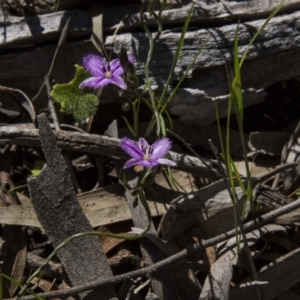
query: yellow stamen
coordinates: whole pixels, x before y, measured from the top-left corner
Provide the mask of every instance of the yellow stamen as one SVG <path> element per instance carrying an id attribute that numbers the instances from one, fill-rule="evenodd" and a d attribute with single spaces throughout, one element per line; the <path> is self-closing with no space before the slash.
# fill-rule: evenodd
<path id="1" fill-rule="evenodd" d="M 143 158 L 143 160 L 149 161 L 150 160 L 150 156 L 147 154 L 145 154 Z"/>
<path id="2" fill-rule="evenodd" d="M 139 172 L 143 171 L 144 167 L 141 165 L 138 165 L 134 166 L 134 168 L 135 172 L 139 173 Z"/>
<path id="3" fill-rule="evenodd" d="M 111 78 L 112 76 L 111 72 L 107 71 L 108 72 L 104 72 L 106 73 L 104 74 L 106 78 Z"/>

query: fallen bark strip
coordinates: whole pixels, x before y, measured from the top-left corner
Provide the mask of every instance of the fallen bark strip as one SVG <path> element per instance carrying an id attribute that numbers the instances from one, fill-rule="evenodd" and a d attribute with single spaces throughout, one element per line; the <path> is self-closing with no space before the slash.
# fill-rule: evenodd
<path id="1" fill-rule="evenodd" d="M 46 234 L 54 248 L 58 247 L 69 237 L 84 231 L 94 231 L 83 212 L 77 200 L 71 177 L 69 173 L 67 165 L 56 144 L 55 136 L 51 129 L 49 122 L 45 114 L 41 114 L 37 118 L 39 125 L 40 140 L 42 148 L 46 161 L 46 165 L 38 177 L 32 178 L 28 181 L 29 190 L 34 208 Z M 75 286 L 84 282 L 112 276 L 112 272 L 110 268 L 105 254 L 96 236 L 86 236 L 81 239 L 75 240 L 67 244 L 61 249 L 57 255 L 65 270 L 71 285 Z M 117 294 L 113 285 L 109 285 L 108 287 L 104 288 L 99 287 L 91 291 L 87 291 L 79 294 L 79 298 L 84 300 L 117 299 Z M 28 287 L 28 281 L 19 292 L 22 295 L 24 288 Z"/>
<path id="2" fill-rule="evenodd" d="M 98 286 L 107 286 L 113 282 L 115 284 L 123 281 L 126 279 L 133 278 L 139 276 L 146 276 L 155 272 L 156 270 L 166 266 L 182 258 L 186 257 L 195 253 L 206 247 L 215 245 L 232 237 L 235 236 L 236 232 L 235 230 L 231 230 L 225 233 L 204 241 L 200 244 L 198 243 L 189 245 L 190 246 L 174 255 L 167 258 L 151 266 L 138 270 L 115 276 L 104 280 L 100 280 L 92 282 L 86 285 L 82 285 L 78 286 L 62 291 L 56 291 L 44 293 L 39 294 L 39 296 L 45 299 L 48 299 L 56 297 L 66 297 L 74 295 L 79 293 L 83 291 L 92 289 Z M 299 199 L 292 203 L 277 209 L 269 213 L 263 215 L 249 222 L 244 225 L 244 231 L 248 232 L 280 216 L 290 212 L 300 207 L 300 199 Z M 21 297 L 20 300 L 35 300 L 35 297 L 30 295 L 30 296 Z"/>
<path id="3" fill-rule="evenodd" d="M 263 267 L 258 274 L 258 282 L 268 282 L 268 284 L 263 285 L 258 288 L 262 291 L 264 300 L 268 300 L 275 299 L 283 292 L 288 290 L 299 282 L 300 271 L 298 267 L 300 260 L 300 247 L 280 257 L 273 262 Z M 244 280 L 244 283 L 231 289 L 229 293 L 229 299 L 233 300 L 237 300 L 241 299 L 246 300 L 250 300 L 254 299 L 255 291 L 255 285 L 250 285 L 253 280 L 252 275 Z M 288 299 L 293 299 L 291 298 L 285 298 Z"/>
<path id="4" fill-rule="evenodd" d="M 25 17 L 8 16 L 8 19 L 4 19 L 4 15 L 0 15 L 0 21 L 5 22 L 0 28 L 0 33 L 4 38 L 0 40 L 0 49 L 14 48 L 18 45 L 22 49 L 22 44 L 37 43 L 58 39 L 64 22 L 72 15 L 74 16 L 68 36 L 72 38 L 83 38 L 87 37 L 91 34 L 92 28 L 91 16 L 87 11 L 81 10 L 70 11 L 61 11 L 24 18 Z M 162 15 L 162 19 L 163 27 L 182 27 L 188 14 L 193 4 L 194 6 L 194 12 L 192 18 L 192 22 L 197 25 L 211 23 L 215 22 L 219 24 L 228 22 L 228 18 L 232 21 L 245 17 L 255 19 L 265 17 L 280 3 L 280 0 L 274 0 L 258 4 L 258 1 L 247 1 L 247 5 L 238 3 L 232 4 L 226 1 L 209 3 L 204 1 L 193 3 L 189 3 L 181 7 L 175 6 L 165 10 Z M 140 4 L 134 5 L 123 5 L 119 5 L 110 7 L 104 11 L 103 31 L 107 34 L 113 33 L 118 26 L 120 32 L 130 32 L 134 29 L 138 29 L 142 30 L 139 16 Z M 289 12 L 294 11 L 300 7 L 299 0 L 286 0 L 281 12 Z M 156 27 L 156 21 L 146 12 L 146 25 Z M 125 14 L 129 17 L 124 18 Z"/>
<path id="5" fill-rule="evenodd" d="M 228 80 L 225 65 L 232 62 L 233 44 L 236 24 L 227 24 L 223 26 L 215 25 L 208 28 L 196 23 L 186 35 L 181 57 L 174 72 L 174 86 L 192 60 L 199 47 L 210 37 L 209 41 L 182 87 L 177 92 L 169 108 L 171 113 L 178 116 L 185 122 L 208 125 L 215 120 L 215 108 L 212 101 L 217 97 L 220 102 L 220 116 L 225 116 L 227 112 L 226 105 L 228 97 Z M 294 62 L 300 59 L 300 41 L 299 37 L 300 27 L 300 11 L 284 15 L 276 16 L 264 30 L 251 48 L 248 56 L 251 60 L 245 62 L 242 72 L 245 107 L 260 102 L 264 100 L 264 93 L 261 89 L 283 80 L 289 80 L 300 75 L 299 67 Z M 31 51 L 5 54 L 1 56 L 1 70 L 0 78 L 3 85 L 14 87 L 23 91 L 30 97 L 35 96 L 38 86 L 42 83 L 44 75 L 48 70 L 51 63 L 55 46 L 46 46 L 42 47 L 36 47 Z M 180 32 L 174 28 L 163 31 L 161 36 L 155 45 L 150 71 L 156 85 L 160 89 L 164 86 L 178 43 Z M 61 61 L 52 73 L 56 83 L 61 83 L 70 81 L 74 74 L 74 63 L 82 64 L 82 57 L 89 53 L 97 52 L 91 41 L 83 41 L 66 45 Z M 136 55 L 137 61 L 136 68 L 138 76 L 144 76 L 144 64 L 148 49 L 148 40 L 143 32 L 134 32 L 130 34 L 118 34 L 115 38 L 111 35 L 106 37 L 106 45 L 110 44 L 114 41 L 115 55 L 119 51 L 122 45 L 126 45 L 129 52 Z M 243 51 L 264 20 L 257 20 L 240 24 L 239 43 L 239 54 Z M 117 100 L 120 98 L 112 97 L 110 92 L 107 96 L 104 91 L 100 102 Z M 23 65 L 22 71 L 17 67 Z M 211 13 L 203 10 L 203 14 Z"/>
<path id="6" fill-rule="evenodd" d="M 191 31 L 186 32 L 180 58 L 174 72 L 174 80 L 178 80 L 182 76 L 183 72 L 192 62 L 197 52 L 203 45 L 207 41 L 205 46 L 195 64 L 193 69 L 218 67 L 223 66 L 229 63 L 233 63 L 233 48 L 237 24 L 231 24 L 213 28 L 204 28 L 200 26 Z M 285 51 L 291 50 L 300 47 L 299 31 L 300 25 L 300 11 L 296 11 L 291 14 L 276 16 L 268 23 L 250 48 L 247 57 L 249 59 L 255 59 L 276 54 Z M 178 32 L 174 30 L 166 30 L 161 33 L 159 40 L 155 44 L 150 71 L 155 83 L 160 84 L 165 83 L 177 49 L 181 34 L 181 30 Z M 129 54 L 135 55 L 139 64 L 137 71 L 137 75 L 143 75 L 147 56 L 148 40 L 146 33 L 137 32 L 120 34 L 114 36 L 107 36 L 105 42 L 107 46 L 113 46 L 116 53 L 120 52 L 122 46 L 125 46 Z M 243 23 L 239 25 L 239 53 L 243 53 L 253 37 L 263 24 L 263 20 L 256 20 Z M 201 87 L 201 82 L 198 82 L 198 86 Z M 215 78 L 211 80 L 219 80 Z"/>
<path id="7" fill-rule="evenodd" d="M 266 17 L 282 2 L 278 0 L 260 1 L 252 0 L 244 2 L 230 1 L 220 0 L 222 1 L 190 1 L 191 3 L 186 4 L 187 0 L 180 8 L 178 2 L 170 3 L 170 9 L 166 9 L 162 14 L 162 19 L 163 27 L 169 27 L 182 26 L 193 4 L 194 6 L 194 10 L 192 18 L 192 24 L 209 24 L 225 22 L 246 18 L 249 19 L 262 18 Z M 106 9 L 104 15 L 104 33 L 111 33 L 119 26 L 121 32 L 134 30 L 133 29 L 141 28 L 139 14 L 140 4 L 122 5 L 113 6 Z M 293 11 L 299 8 L 300 4 L 298 0 L 286 0 L 281 10 L 281 13 Z M 157 26 L 156 21 L 146 12 L 146 24 L 149 26 Z M 125 14 L 129 17 L 124 18 Z"/>
<path id="8" fill-rule="evenodd" d="M 197 23 L 194 28 L 186 33 L 183 48 L 177 65 L 174 71 L 173 86 L 177 83 L 193 60 L 196 53 L 207 40 L 208 41 L 187 78 L 183 87 L 179 88 L 169 107 L 169 112 L 174 115 L 179 116 L 182 121 L 194 124 L 208 125 L 215 120 L 215 108 L 212 100 L 219 100 L 220 117 L 226 116 L 228 96 L 228 77 L 225 66 L 229 64 L 229 69 L 233 61 L 233 54 L 234 34 L 237 25 L 233 24 L 210 28 L 205 28 Z M 245 107 L 264 101 L 264 92 L 260 90 L 282 80 L 287 80 L 286 75 L 290 79 L 299 76 L 299 70 L 294 67 L 294 62 L 299 55 L 300 11 L 293 13 L 274 17 L 261 33 L 249 50 L 246 63 L 244 64 L 242 72 Z M 163 31 L 159 39 L 155 44 L 150 70 L 150 75 L 153 79 L 153 85 L 161 90 L 165 83 L 176 52 L 181 33 L 172 29 Z M 115 37 L 108 35 L 104 43 L 109 46 L 113 45 L 116 52 L 120 51 L 121 47 L 125 45 L 129 53 L 137 56 L 137 76 L 143 76 L 148 46 L 148 40 L 145 33 L 138 32 L 120 34 Z M 251 39 L 263 23 L 262 19 L 239 24 L 239 53 L 243 54 Z M 286 69 L 292 72 L 287 74 Z"/>
<path id="9" fill-rule="evenodd" d="M 248 233 L 240 240 L 240 244 L 239 249 L 237 249 L 236 242 L 236 238 L 234 237 L 228 240 L 226 244 L 218 254 L 218 258 L 212 265 L 210 269 L 209 274 L 206 278 L 202 288 L 201 294 L 199 300 L 216 299 L 232 299 L 229 295 L 230 282 L 232 281 L 233 267 L 234 263 L 233 261 L 238 252 L 246 251 L 246 247 L 250 247 L 259 241 L 264 235 L 268 233 L 280 232 L 286 232 L 290 228 L 282 226 L 273 224 L 267 224 L 259 228 Z M 255 285 L 251 295 L 253 299 L 261 299 L 259 296 L 260 292 L 257 288 Z M 251 280 L 248 280 L 252 282 L 259 279 L 251 276 Z M 240 297 L 239 299 L 244 299 L 244 297 Z M 268 281 L 266 278 L 264 281 Z M 265 297 L 262 299 L 266 300 Z"/>
<path id="10" fill-rule="evenodd" d="M 90 14 L 88 12 L 80 10 L 74 11 L 63 11 L 47 14 L 38 15 L 26 18 L 22 17 L 17 18 L 15 16 L 10 23 L 5 26 L 0 26 L 0 33 L 4 38 L 0 40 L 0 50 L 18 46 L 22 49 L 22 44 L 29 43 L 35 43 L 44 42 L 48 40 L 55 40 L 59 38 L 63 26 L 67 19 L 71 16 L 73 17 L 68 34 L 68 37 L 75 38 L 81 38 L 88 37 L 91 32 L 92 26 Z"/>
<path id="11" fill-rule="evenodd" d="M 107 192 L 102 189 L 85 194 L 78 194 L 77 197 L 82 209 L 90 223 L 92 227 L 96 227 L 114 223 L 131 219 L 131 215 L 124 198 L 117 194 Z M 40 228 L 42 227 L 38 219 L 33 206 L 23 206 L 0 207 L 0 223 L 3 224 L 36 227 Z M 169 205 L 161 203 L 152 202 L 148 201 L 148 203 L 152 216 L 158 216 L 162 215 L 166 212 Z M 166 198 L 170 201 L 176 197 L 170 190 L 166 190 L 166 197 L 169 191 L 170 196 Z M 113 187 L 119 190 L 119 184 Z M 172 194 L 174 198 L 171 198 Z"/>
<path id="12" fill-rule="evenodd" d="M 131 219 L 131 215 L 123 196 L 124 191 L 121 185 L 117 184 L 113 184 L 103 188 L 77 195 L 77 198 L 92 227 L 96 227 L 112 223 L 129 220 Z M 6 207 L 0 207 L 0 223 L 2 224 L 41 227 L 40 223 L 32 206 L 28 204 L 23 205 L 17 205 Z M 152 216 L 159 216 L 165 214 L 169 208 L 168 203 L 183 194 L 181 192 L 169 190 L 167 183 L 164 182 L 161 175 L 158 175 L 156 179 L 156 183 L 153 187 L 154 191 L 165 201 L 158 202 L 158 199 L 154 199 L 152 194 L 146 194 L 147 200 Z M 289 224 L 299 221 L 299 211 L 296 210 L 280 218 L 276 219 L 276 223 L 283 224 Z M 268 177 L 274 176 L 283 168 L 291 167 L 293 165 L 290 164 L 281 166 L 267 174 L 265 176 L 254 178 L 256 180 L 264 181 Z M 179 180 L 180 185 L 187 190 L 191 187 L 186 185 L 185 181 L 181 180 L 179 171 L 173 170 L 173 175 L 175 180 Z M 275 197 L 276 193 L 272 192 L 271 198 Z M 190 193 L 191 196 L 196 193 Z M 262 203 L 266 202 L 265 198 Z"/>
<path id="13" fill-rule="evenodd" d="M 120 139 L 104 136 L 92 134 L 85 134 L 77 132 L 59 131 L 60 132 L 55 132 L 57 145 L 60 149 L 68 150 L 112 156 L 116 156 L 119 158 L 129 158 L 120 147 Z M 4 126 L 0 126 L 0 145 L 11 144 L 19 145 L 21 146 L 40 147 L 39 134 L 38 129 L 34 128 L 32 124 L 18 124 L 20 125 Z M 171 159 L 177 163 L 177 168 L 183 170 L 187 170 L 206 175 L 210 171 L 202 164 L 200 160 L 194 157 L 177 153 L 170 151 L 169 154 Z M 213 168 L 216 164 L 214 160 L 205 159 L 208 165 Z"/>
<path id="14" fill-rule="evenodd" d="M 59 147 L 66 150 L 74 150 L 78 151 L 112 156 L 115 155 L 119 156 L 126 157 L 126 156 L 123 150 L 121 150 L 120 143 L 120 139 L 113 138 L 109 137 L 92 134 L 85 134 L 77 132 L 60 131 L 54 133 L 56 137 L 56 141 Z M 39 130 L 35 128 L 30 124 L 29 126 L 24 124 L 17 124 L 19 125 L 7 126 L 0 126 L 0 144 L 14 144 L 22 146 L 41 147 L 39 137 Z"/>
<path id="15" fill-rule="evenodd" d="M 124 188 L 119 184 L 111 184 L 111 185 L 88 192 L 77 194 L 76 197 L 80 204 L 82 209 L 89 221 L 92 227 L 96 227 L 131 219 L 131 215 L 127 205 L 124 199 Z M 41 227 L 41 225 L 37 218 L 36 213 L 28 197 L 27 201 L 22 201 L 22 205 L 17 206 L 17 205 L 6 207 L 0 207 L 0 224 L 17 225 L 24 226 Z M 161 173 L 156 178 L 154 186 L 152 186 L 156 194 L 160 196 L 160 199 L 155 199 L 154 195 L 150 193 L 146 193 L 146 197 L 152 216 L 159 216 L 165 214 L 171 201 L 184 193 L 180 191 L 171 190 L 167 181 Z M 195 189 L 195 187 L 191 182 L 190 175 L 181 171 L 173 170 L 172 175 L 174 178 L 182 188 L 182 190 L 191 191 Z"/>

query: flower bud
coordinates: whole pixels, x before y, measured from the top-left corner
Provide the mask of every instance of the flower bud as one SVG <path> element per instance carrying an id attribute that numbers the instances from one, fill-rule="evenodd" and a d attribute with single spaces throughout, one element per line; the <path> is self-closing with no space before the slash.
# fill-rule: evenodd
<path id="1" fill-rule="evenodd" d="M 131 191 L 131 194 L 135 199 L 138 195 L 139 197 L 139 190 L 138 189 L 134 189 Z"/>
<path id="2" fill-rule="evenodd" d="M 125 45 L 122 45 L 120 55 L 120 63 L 122 68 L 126 71 L 127 67 L 126 69 L 127 64 L 129 61 L 126 49 L 124 46 Z"/>
<path id="3" fill-rule="evenodd" d="M 124 102 L 123 104 L 122 102 L 122 110 L 124 111 L 128 111 L 130 108 L 131 107 L 129 103 L 128 102 Z"/>
<path id="4" fill-rule="evenodd" d="M 154 172 L 150 172 L 150 173 L 147 177 L 145 181 L 145 185 L 149 185 L 150 186 L 154 183 L 155 179 L 155 174 Z"/>
<path id="5" fill-rule="evenodd" d="M 127 185 L 127 184 L 129 180 L 129 174 L 127 170 L 123 168 L 120 171 L 119 176 L 119 180 L 123 183 L 121 184 Z"/>
<path id="6" fill-rule="evenodd" d="M 128 61 L 126 65 L 126 68 L 125 69 L 128 74 L 132 76 L 133 75 L 135 74 L 135 69 L 134 65 L 130 62 Z"/>
<path id="7" fill-rule="evenodd" d="M 146 1 L 147 3 L 147 10 L 149 13 L 153 13 L 155 9 L 156 5 L 156 0 L 150 0 Z"/>

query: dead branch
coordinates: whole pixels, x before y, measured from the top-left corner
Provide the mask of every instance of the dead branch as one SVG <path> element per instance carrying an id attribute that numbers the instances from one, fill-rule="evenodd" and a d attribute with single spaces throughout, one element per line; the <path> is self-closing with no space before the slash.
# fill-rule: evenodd
<path id="1" fill-rule="evenodd" d="M 232 237 L 237 234 L 235 230 L 231 230 L 213 238 L 206 240 L 201 243 L 190 244 L 187 248 L 163 260 L 158 262 L 151 266 L 145 268 L 102 280 L 98 280 L 91 282 L 87 284 L 81 285 L 62 291 L 57 291 L 42 293 L 38 295 L 44 299 L 48 299 L 56 297 L 66 297 L 74 295 L 87 290 L 90 290 L 99 286 L 106 286 L 112 284 L 116 284 L 121 282 L 127 279 L 133 278 L 139 276 L 148 276 L 156 271 L 161 268 L 183 258 L 193 254 L 199 251 L 204 248 L 215 245 Z M 246 233 L 280 216 L 290 212 L 300 207 L 300 199 L 299 199 L 292 203 L 277 209 L 269 213 L 263 215 L 245 224 L 243 228 Z M 30 295 L 30 296 L 21 297 L 20 300 L 35 300 L 35 297 Z"/>

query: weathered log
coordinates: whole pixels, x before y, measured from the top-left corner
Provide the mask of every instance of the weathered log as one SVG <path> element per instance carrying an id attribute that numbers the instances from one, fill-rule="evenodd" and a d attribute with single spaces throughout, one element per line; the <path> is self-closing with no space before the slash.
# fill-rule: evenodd
<path id="1" fill-rule="evenodd" d="M 252 19 L 265 18 L 280 4 L 281 0 L 273 0 L 265 1 L 255 0 L 241 1 L 243 2 L 222 0 L 220 1 L 197 1 L 184 0 L 180 1 L 172 0 L 167 1 L 169 8 L 162 13 L 163 18 L 162 20 L 164 27 L 173 27 L 178 26 L 180 30 L 182 25 L 185 21 L 190 9 L 194 4 L 194 10 L 192 20 L 193 24 L 211 25 L 215 23 L 219 24 L 226 23 L 241 19 Z M 108 33 L 112 32 L 118 27 L 121 32 L 128 32 L 141 26 L 139 17 L 140 5 L 138 4 L 126 4 L 120 3 L 120 5 L 107 8 L 105 12 L 104 21 L 104 31 Z M 297 0 L 286 0 L 281 10 L 281 13 L 291 12 L 300 8 L 300 2 Z M 150 17 L 149 13 L 146 13 L 146 24 L 149 26 L 156 26 L 156 23 L 154 19 Z"/>
<path id="2" fill-rule="evenodd" d="M 22 17 L 17 19 L 15 18 L 7 24 L 0 27 L 1 38 L 0 43 L 0 49 L 11 48 L 18 44 L 39 43 L 44 43 L 50 40 L 58 39 L 61 31 L 65 23 L 70 16 L 72 16 L 72 20 L 69 29 L 69 37 L 78 38 L 85 38 L 91 33 L 91 22 L 90 15 L 84 11 L 62 11 L 43 15 L 26 18 Z"/>
<path id="3" fill-rule="evenodd" d="M 208 38 L 208 41 L 185 84 L 179 90 L 170 106 L 171 113 L 179 116 L 183 120 L 190 123 L 209 124 L 215 119 L 214 106 L 212 100 L 219 99 L 220 104 L 221 116 L 225 116 L 228 90 L 228 77 L 225 66 L 233 63 L 233 47 L 236 24 L 206 29 L 196 29 L 185 34 L 185 41 L 179 61 L 174 73 L 173 86 L 174 86 L 193 59 L 197 51 Z M 252 59 L 245 63 L 242 74 L 243 86 L 246 90 L 245 97 L 245 106 L 250 105 L 263 100 L 264 93 L 260 89 L 282 80 L 299 76 L 299 71 L 293 66 L 296 59 L 300 56 L 299 21 L 300 12 L 295 12 L 291 14 L 276 17 L 270 22 L 250 49 L 248 57 Z M 180 37 L 180 33 L 169 30 L 162 33 L 155 46 L 152 63 L 150 67 L 151 73 L 157 86 L 161 88 L 166 81 Z M 114 48 L 117 52 L 123 44 L 129 51 L 137 57 L 139 64 L 137 74 L 142 75 L 146 58 L 148 41 L 144 33 L 127 33 L 117 35 L 114 39 L 111 35 L 106 38 L 106 45 L 114 44 Z M 243 53 L 251 39 L 262 24 L 263 20 L 241 23 L 239 33 L 239 52 Z"/>
<path id="4" fill-rule="evenodd" d="M 221 2 L 209 1 L 198 1 L 195 6 L 191 25 L 185 37 L 185 43 L 177 66 L 174 73 L 172 87 L 176 84 L 192 60 L 199 47 L 208 39 L 208 43 L 184 83 L 179 89 L 170 106 L 170 112 L 186 122 L 207 125 L 215 120 L 215 109 L 212 100 L 219 99 L 220 116 L 224 116 L 227 110 L 228 78 L 226 68 L 232 65 L 233 44 L 236 26 L 235 19 L 240 18 L 253 21 L 245 21 L 240 25 L 239 38 L 239 52 L 242 53 L 262 23 L 265 17 L 280 1 L 259 2 L 255 0 L 244 3 L 231 2 L 223 0 Z M 296 0 L 286 1 L 283 11 L 287 14 L 274 17 L 261 34 L 250 50 L 242 72 L 245 107 L 263 101 L 265 94 L 263 89 L 277 82 L 294 78 L 300 75 L 299 67 L 294 62 L 300 60 L 299 18 L 300 12 L 294 10 L 299 8 L 300 2 Z M 61 12 L 20 20 L 12 19 L 8 26 L 3 20 L 3 37 L 6 32 L 6 44 L 0 43 L 0 51 L 12 47 L 9 54 L 5 51 L 0 58 L 1 69 L 0 76 L 0 84 L 20 89 L 32 97 L 36 94 L 51 63 L 55 46 L 38 47 L 44 39 L 52 42 L 56 42 L 67 15 Z M 123 44 L 127 46 L 128 51 L 137 57 L 137 74 L 143 78 L 144 65 L 148 49 L 148 41 L 138 19 L 138 6 L 128 4 L 124 6 L 114 6 L 104 11 L 104 24 L 103 29 L 106 34 L 105 44 L 113 47 L 117 54 Z M 163 25 L 165 29 L 156 44 L 152 62 L 150 66 L 150 75 L 153 79 L 153 86 L 157 88 L 159 93 L 166 81 L 178 42 L 183 22 L 192 3 L 187 0 L 164 12 Z M 98 53 L 90 41 L 78 41 L 89 36 L 91 32 L 91 22 L 86 11 L 76 11 L 69 37 L 77 37 L 77 41 L 69 42 L 53 72 L 53 77 L 57 83 L 71 80 L 74 73 L 73 63 L 82 63 L 82 57 L 89 53 Z M 114 37 L 110 35 L 127 11 L 129 16 L 121 23 L 120 32 L 125 32 Z M 102 96 L 102 102 L 117 100 L 104 92 Z M 22 32 L 22 40 L 15 34 L 24 24 L 25 28 Z M 147 22 L 153 32 L 157 29 L 151 25 L 155 22 L 150 17 Z"/>
<path id="5" fill-rule="evenodd" d="M 92 134 L 87 134 L 75 132 L 69 132 L 60 130 L 62 131 L 56 132 L 55 133 L 57 145 L 60 149 L 105 155 L 112 156 L 116 156 L 119 158 L 126 158 L 127 156 L 120 146 L 120 139 Z M 34 128 L 32 124 L 18 124 L 20 125 L 4 126 L 0 126 L 0 145 L 4 145 L 8 144 L 34 147 L 40 147 L 40 143 L 38 129 Z M 208 166 L 213 169 L 218 167 L 218 166 L 215 160 L 207 159 L 202 159 L 205 163 L 205 164 L 195 157 L 169 151 L 169 154 L 171 159 L 176 162 L 179 169 L 196 172 L 205 176 L 209 175 L 214 177 L 216 173 L 206 167 Z"/>

